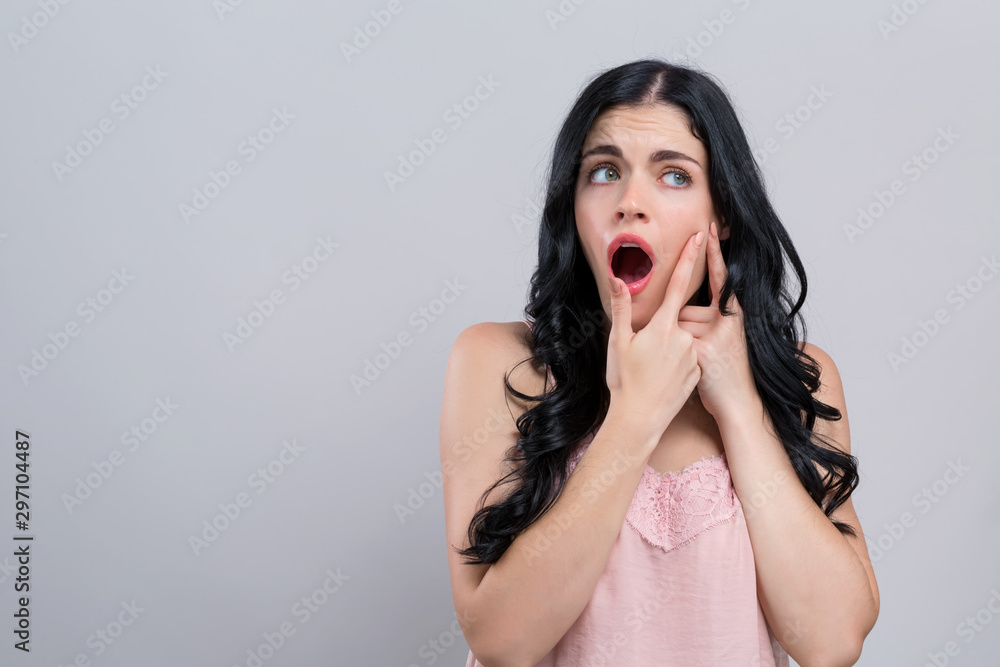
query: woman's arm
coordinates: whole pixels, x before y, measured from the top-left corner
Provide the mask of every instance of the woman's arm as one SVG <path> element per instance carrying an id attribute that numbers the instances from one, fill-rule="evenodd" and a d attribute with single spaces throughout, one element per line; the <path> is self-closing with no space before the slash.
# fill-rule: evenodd
<path id="1" fill-rule="evenodd" d="M 570 476 L 557 502 L 538 520 L 517 536 L 496 564 L 467 565 L 455 551 L 468 546 L 467 528 L 482 493 L 506 471 L 501 469 L 505 453 L 516 444 L 518 433 L 505 401 L 502 373 L 515 365 L 524 352 L 505 341 L 502 325 L 482 322 L 465 330 L 454 343 L 448 362 L 442 408 L 440 440 L 448 558 L 455 607 L 465 638 L 476 658 L 486 666 L 537 664 L 558 642 L 588 604 L 619 533 L 649 455 L 656 443 L 637 433 L 612 409 Z M 487 501 L 490 505 L 504 496 L 493 496 Z"/>
<path id="2" fill-rule="evenodd" d="M 841 534 L 804 489 L 779 439 L 775 435 L 758 394 L 755 399 L 730 412 L 720 426 L 733 483 L 744 509 L 756 565 L 758 595 L 762 609 L 775 637 L 793 659 L 804 667 L 856 664 L 865 638 L 873 627 L 879 612 L 879 592 L 860 524 L 850 498 L 833 513 L 833 518 L 853 526 L 857 537 Z M 836 422 L 817 419 L 813 428 L 846 453 L 851 453 L 848 417 L 840 375 L 831 358 L 821 348 L 805 343 L 804 351 L 821 365 L 821 386 L 815 398 L 841 411 L 842 418 Z"/>

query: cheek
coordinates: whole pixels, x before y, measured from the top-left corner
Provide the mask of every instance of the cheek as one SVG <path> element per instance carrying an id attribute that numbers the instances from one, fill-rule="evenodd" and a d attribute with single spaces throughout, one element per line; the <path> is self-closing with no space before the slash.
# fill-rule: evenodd
<path id="1" fill-rule="evenodd" d="M 577 223 L 577 237 L 582 248 L 588 263 L 592 269 L 601 267 L 601 255 L 602 241 L 599 234 L 587 220 L 578 218 Z"/>
<path id="2" fill-rule="evenodd" d="M 677 257 L 684 246 L 693 235 L 700 231 L 708 232 L 708 226 L 711 212 L 701 211 L 701 207 L 687 206 L 679 206 L 665 213 L 663 217 L 666 223 L 662 228 L 662 240 L 665 247 L 671 249 L 672 256 Z M 704 241 L 700 250 L 703 256 L 705 247 Z"/>
<path id="3" fill-rule="evenodd" d="M 674 220 L 674 227 L 696 228 L 699 223 L 706 218 L 710 209 L 703 206 L 700 202 L 693 200 L 680 201 L 665 212 L 667 219 Z"/>

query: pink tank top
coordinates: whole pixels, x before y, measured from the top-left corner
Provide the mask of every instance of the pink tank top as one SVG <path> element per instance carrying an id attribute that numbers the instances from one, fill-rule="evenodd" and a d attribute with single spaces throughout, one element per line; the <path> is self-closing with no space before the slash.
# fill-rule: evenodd
<path id="1" fill-rule="evenodd" d="M 788 667 L 788 656 L 770 630 L 757 597 L 754 558 L 742 506 L 733 489 L 725 454 L 693 462 L 682 470 L 661 475 L 646 465 L 620 532 L 588 604 L 571 627 L 536 667 L 587 667 L 603 665 L 740 665 L 750 667 Z M 567 464 L 572 472 L 594 436 L 592 432 L 578 444 Z M 470 650 L 466 667 L 483 667 Z"/>

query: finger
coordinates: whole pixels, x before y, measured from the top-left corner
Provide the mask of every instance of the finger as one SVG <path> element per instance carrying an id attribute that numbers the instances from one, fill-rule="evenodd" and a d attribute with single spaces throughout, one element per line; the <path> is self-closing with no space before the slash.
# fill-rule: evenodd
<path id="1" fill-rule="evenodd" d="M 718 313 L 710 307 L 701 306 L 685 305 L 679 310 L 678 317 L 678 321 L 684 321 L 708 323 Z"/>
<path id="2" fill-rule="evenodd" d="M 721 292 L 727 276 L 727 270 L 724 259 L 722 255 L 717 226 L 714 221 L 710 223 L 710 231 L 707 252 L 707 260 L 710 286 L 712 298 L 711 307 L 718 309 Z"/>
<path id="3" fill-rule="evenodd" d="M 695 339 L 702 338 L 711 331 L 711 326 L 703 323 L 686 321 L 679 321 L 677 326 L 691 334 Z"/>
<path id="4" fill-rule="evenodd" d="M 693 276 L 693 271 L 699 254 L 700 246 L 704 239 L 704 232 L 699 232 L 689 238 L 682 250 L 667 286 L 663 303 L 651 319 L 651 322 L 664 322 L 673 323 L 677 321 L 679 311 L 687 299 L 686 293 Z"/>
<path id="5" fill-rule="evenodd" d="M 631 340 L 634 333 L 631 327 L 631 295 L 623 280 L 609 275 L 611 307 L 611 330 L 609 334 L 609 346 L 619 346 L 624 341 Z"/>

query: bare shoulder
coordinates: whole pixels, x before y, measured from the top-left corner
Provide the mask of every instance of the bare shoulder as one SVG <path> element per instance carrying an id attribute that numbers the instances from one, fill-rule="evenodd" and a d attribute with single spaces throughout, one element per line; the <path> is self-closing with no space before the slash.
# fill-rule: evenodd
<path id="1" fill-rule="evenodd" d="M 460 333 L 453 346 L 449 362 L 472 364 L 479 376 L 494 382 L 499 378 L 499 387 L 503 389 L 503 377 L 509 373 L 508 380 L 514 389 L 529 395 L 539 395 L 544 389 L 545 376 L 541 369 L 534 366 L 530 358 L 532 354 L 528 340 L 529 329 L 523 321 L 508 322 L 482 322 L 471 325 Z"/>
<path id="2" fill-rule="evenodd" d="M 825 384 L 829 384 L 832 388 L 834 382 L 840 386 L 840 375 L 835 363 L 831 356 L 824 350 L 820 347 L 812 343 L 801 341 L 798 344 L 800 349 L 806 354 L 816 361 L 820 367 L 821 373 L 821 381 Z"/>
<path id="3" fill-rule="evenodd" d="M 816 399 L 840 411 L 842 419 L 834 421 L 818 419 L 813 427 L 815 431 L 835 442 L 839 448 L 849 454 L 851 449 L 845 394 L 839 370 L 831 357 L 825 350 L 814 344 L 800 341 L 799 346 L 801 350 L 815 361 L 819 367 L 820 373 L 820 385 L 815 395 Z"/>
<path id="4" fill-rule="evenodd" d="M 848 455 L 852 454 L 850 427 L 844 391 L 839 371 L 832 358 L 820 347 L 810 343 L 799 342 L 800 349 L 817 363 L 820 372 L 819 387 L 813 395 L 815 399 L 839 411 L 841 419 L 829 420 L 817 417 L 813 425 L 813 432 L 822 437 L 822 442 L 816 443 L 823 447 L 831 446 Z M 826 471 L 818 462 L 814 464 L 820 476 L 826 476 Z"/>

